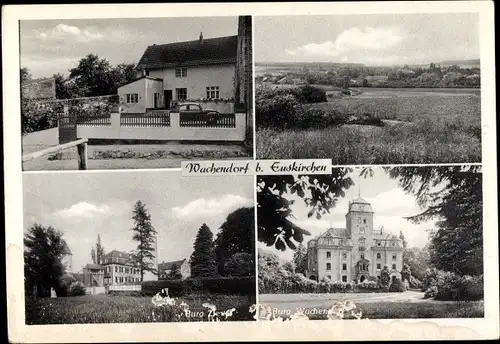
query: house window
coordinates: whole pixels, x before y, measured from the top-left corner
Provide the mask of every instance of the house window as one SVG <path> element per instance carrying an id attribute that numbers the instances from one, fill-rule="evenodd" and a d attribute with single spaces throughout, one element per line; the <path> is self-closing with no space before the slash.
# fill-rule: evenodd
<path id="1" fill-rule="evenodd" d="M 115 277 L 115 282 L 118 283 L 118 277 Z"/>
<path id="2" fill-rule="evenodd" d="M 347 271 L 347 264 L 343 263 L 345 264 L 342 264 L 342 269 L 343 271 Z"/>
<path id="3" fill-rule="evenodd" d="M 115 266 L 115 272 L 118 272 L 118 268 L 119 267 Z"/>
<path id="4" fill-rule="evenodd" d="M 206 87 L 206 98 L 209 99 L 216 99 L 220 98 L 219 87 L 220 86 L 209 86 L 211 87 Z"/>
<path id="5" fill-rule="evenodd" d="M 331 252 L 329 251 L 326 252 L 326 257 L 327 259 L 331 258 Z"/>
<path id="6" fill-rule="evenodd" d="M 126 94 L 126 102 L 127 104 L 138 103 L 138 94 L 136 93 L 132 93 L 134 94 Z"/>
<path id="7" fill-rule="evenodd" d="M 175 77 L 186 77 L 187 75 L 187 68 L 176 68 L 175 71 Z"/>
<path id="8" fill-rule="evenodd" d="M 392 264 L 392 269 L 395 270 L 396 270 L 396 264 Z"/>
<path id="9" fill-rule="evenodd" d="M 331 264 L 330 263 L 326 263 L 326 270 L 329 271 L 331 270 Z"/>
<path id="10" fill-rule="evenodd" d="M 347 282 L 347 276 L 342 276 L 342 282 Z"/>
<path id="11" fill-rule="evenodd" d="M 398 255 L 394 254 L 393 253 L 392 260 L 397 260 L 397 256 Z"/>
<path id="12" fill-rule="evenodd" d="M 377 264 L 377 266 L 376 264 L 377 270 L 381 270 L 381 264 Z"/>
<path id="13" fill-rule="evenodd" d="M 378 253 L 376 255 L 377 260 L 380 260 L 381 259 L 381 255 L 382 254 Z"/>
<path id="14" fill-rule="evenodd" d="M 187 88 L 176 88 L 176 92 L 177 100 L 186 100 L 187 98 Z"/>

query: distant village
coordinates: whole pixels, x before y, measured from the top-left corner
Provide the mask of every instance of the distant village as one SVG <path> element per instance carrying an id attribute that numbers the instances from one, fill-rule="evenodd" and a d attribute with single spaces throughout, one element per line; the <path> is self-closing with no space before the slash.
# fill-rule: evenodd
<path id="1" fill-rule="evenodd" d="M 423 88 L 446 87 L 462 87 L 475 88 L 480 87 L 480 65 L 479 60 L 472 60 L 459 62 L 455 61 L 447 61 L 437 64 L 422 65 L 394 67 L 369 67 L 358 64 L 349 65 L 320 63 L 290 64 L 283 63 L 263 64 L 256 64 L 256 84 L 281 86 L 285 87 L 298 86 L 309 84 L 328 85 L 336 86 L 340 88 L 359 87 L 419 87 Z"/>

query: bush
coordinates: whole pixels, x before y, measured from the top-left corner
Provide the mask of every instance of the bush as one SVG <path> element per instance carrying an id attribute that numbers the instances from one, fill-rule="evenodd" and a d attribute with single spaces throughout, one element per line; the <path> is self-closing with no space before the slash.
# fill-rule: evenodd
<path id="1" fill-rule="evenodd" d="M 425 291 L 424 298 L 426 299 L 430 298 L 434 298 L 437 294 L 438 290 L 436 286 L 431 286 Z"/>
<path id="2" fill-rule="evenodd" d="M 190 294 L 194 292 L 210 292 L 216 294 L 254 295 L 255 295 L 255 277 L 226 277 L 204 278 L 190 278 L 183 280 L 171 280 L 151 281 L 141 282 L 142 294 L 148 296 L 152 296 L 158 293 L 163 289 L 168 289 L 169 296 L 174 297 L 178 297 Z"/>
<path id="3" fill-rule="evenodd" d="M 378 281 L 373 281 L 367 280 L 369 281 L 364 281 L 357 284 L 356 285 L 356 289 L 357 289 L 362 292 L 365 291 L 372 291 L 379 290 L 380 288 Z"/>
<path id="4" fill-rule="evenodd" d="M 86 290 L 84 286 L 81 282 L 77 281 L 72 283 L 71 284 L 68 291 L 68 296 L 81 296 L 86 295 Z"/>
<path id="5" fill-rule="evenodd" d="M 402 292 L 406 291 L 406 287 L 405 285 L 400 278 L 395 278 L 393 282 L 391 284 L 389 288 L 389 291 L 392 292 Z"/>
<path id="6" fill-rule="evenodd" d="M 236 253 L 229 258 L 226 262 L 224 266 L 224 270 L 231 276 L 250 276 L 254 274 L 255 269 L 254 256 L 248 253 Z"/>
<path id="7" fill-rule="evenodd" d="M 419 280 L 413 276 L 410 276 L 410 279 L 409 284 L 410 288 L 417 289 L 421 289 L 423 285 L 423 283 Z"/>
<path id="8" fill-rule="evenodd" d="M 427 293 L 428 290 L 430 296 L 434 290 L 435 291 L 434 296 L 437 300 L 472 301 L 484 299 L 484 283 L 483 276 L 460 276 L 450 272 L 446 272 L 433 268 L 427 270 L 422 281 L 422 290 Z"/>
<path id="9" fill-rule="evenodd" d="M 302 103 L 312 103 L 327 102 L 327 98 L 326 93 L 324 90 L 308 85 L 298 88 L 295 92 L 295 94 L 298 101 Z"/>
<path id="10" fill-rule="evenodd" d="M 52 128 L 57 127 L 57 123 L 58 115 L 54 107 L 38 107 L 34 101 L 22 99 L 21 104 L 22 132 L 24 134 Z"/>

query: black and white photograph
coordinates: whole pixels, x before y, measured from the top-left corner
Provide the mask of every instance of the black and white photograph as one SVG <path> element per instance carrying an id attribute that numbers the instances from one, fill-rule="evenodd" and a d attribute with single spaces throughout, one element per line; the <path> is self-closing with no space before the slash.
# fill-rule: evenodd
<path id="1" fill-rule="evenodd" d="M 256 159 L 275 159 L 332 158 L 334 165 L 448 163 L 481 163 L 481 77 L 479 19 L 479 13 L 460 13 L 402 14 L 387 14 L 254 17 L 255 35 L 256 134 Z"/>
<path id="2" fill-rule="evenodd" d="M 484 318 L 483 212 L 482 173 L 481 165 L 335 168 L 331 175 L 311 176 L 259 176 L 257 185 L 258 271 L 260 320 L 292 319 L 319 320 L 360 319 L 459 318 Z"/>
<path id="3" fill-rule="evenodd" d="M 196 159 L 201 160 L 247 159 L 253 157 L 253 96 L 252 25 L 250 16 L 220 17 L 152 18 L 64 20 L 28 20 L 20 22 L 20 68 L 23 171 L 48 170 L 166 168 L 179 168 L 182 160 Z"/>
<path id="4" fill-rule="evenodd" d="M 27 174 L 23 176 L 24 191 L 24 244 L 25 312 L 27 325 L 66 324 L 225 321 L 254 321 L 254 315 L 250 310 L 256 302 L 255 260 L 254 187 L 252 177 L 183 178 L 180 172 L 152 172 L 136 172 L 85 174 Z"/>

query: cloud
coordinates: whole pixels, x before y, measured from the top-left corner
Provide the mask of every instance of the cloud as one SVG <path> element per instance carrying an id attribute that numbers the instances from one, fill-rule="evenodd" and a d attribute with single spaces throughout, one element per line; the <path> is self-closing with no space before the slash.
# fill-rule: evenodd
<path id="1" fill-rule="evenodd" d="M 56 26 L 50 30 L 39 33 L 39 37 L 43 40 L 49 40 L 53 39 L 58 40 L 70 39 L 74 39 L 81 42 L 86 42 L 94 40 L 98 40 L 104 37 L 101 33 L 97 32 L 93 32 L 87 29 L 81 29 L 76 26 L 67 25 L 61 23 Z"/>
<path id="2" fill-rule="evenodd" d="M 84 202 L 79 202 L 67 208 L 55 211 L 53 215 L 57 217 L 66 219 L 75 218 L 88 218 L 93 217 L 97 215 L 106 215 L 111 213 L 111 209 L 108 205 L 104 204 L 98 205 L 90 203 Z"/>
<path id="3" fill-rule="evenodd" d="M 310 43 L 294 49 L 287 49 L 286 53 L 293 56 L 337 57 L 342 56 L 343 60 L 347 61 L 348 57 L 342 55 L 353 52 L 374 51 L 378 51 L 390 48 L 403 41 L 404 37 L 403 33 L 398 28 L 385 28 L 381 27 L 377 28 L 372 27 L 368 27 L 361 29 L 357 27 L 353 27 L 344 31 L 338 35 L 335 41 L 328 41 L 321 43 Z"/>
<path id="4" fill-rule="evenodd" d="M 227 195 L 217 199 L 214 198 L 210 199 L 198 199 L 187 204 L 181 207 L 173 207 L 172 210 L 176 217 L 181 218 L 187 218 L 185 217 L 193 218 L 195 217 L 215 215 L 226 213 L 234 209 L 245 206 L 249 206 L 253 204 L 253 200 L 237 195 Z"/>
<path id="5" fill-rule="evenodd" d="M 415 197 L 405 193 L 401 188 L 394 188 L 387 191 L 379 193 L 374 197 L 366 199 L 372 206 L 375 213 L 381 215 L 398 215 L 401 217 L 415 215 L 421 211 L 416 202 Z"/>

